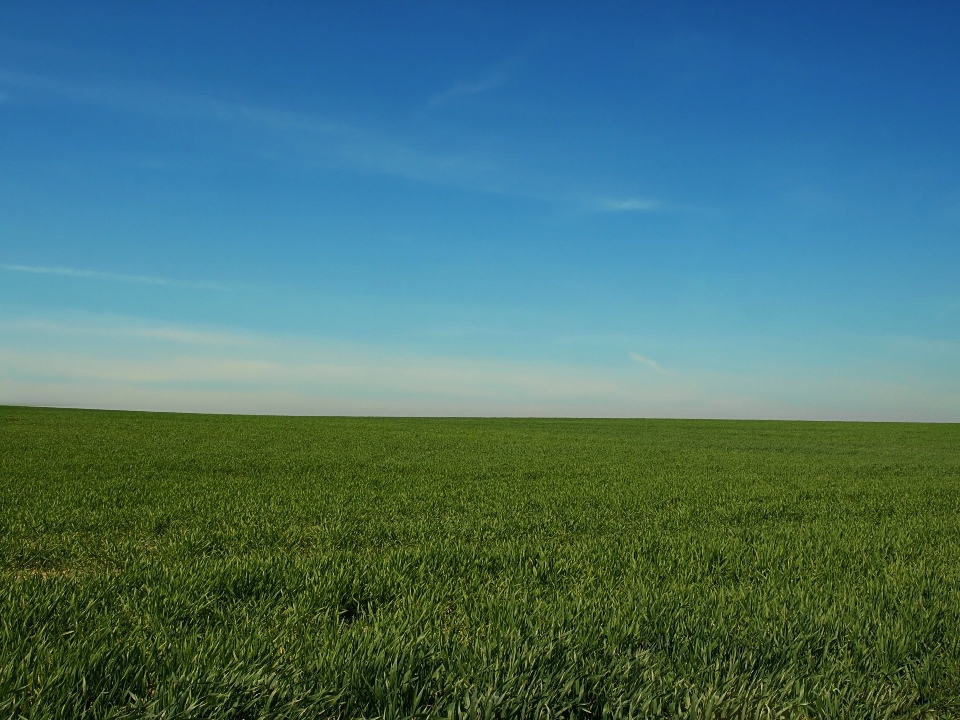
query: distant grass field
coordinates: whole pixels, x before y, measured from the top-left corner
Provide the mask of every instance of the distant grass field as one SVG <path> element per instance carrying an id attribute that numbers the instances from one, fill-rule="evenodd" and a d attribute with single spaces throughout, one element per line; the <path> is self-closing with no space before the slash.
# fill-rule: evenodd
<path id="1" fill-rule="evenodd" d="M 238 417 L 0 408 L 0 718 L 574 717 L 815 718 L 960 717 L 960 426 L 720 421 L 381 419 Z"/>

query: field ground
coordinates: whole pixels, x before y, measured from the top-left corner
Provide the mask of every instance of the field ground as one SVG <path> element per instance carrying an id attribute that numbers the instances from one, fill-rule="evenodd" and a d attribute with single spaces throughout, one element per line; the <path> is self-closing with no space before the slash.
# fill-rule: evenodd
<path id="1" fill-rule="evenodd" d="M 839 718 L 960 717 L 960 425 L 628 420 L 361 419 L 212 416 L 7 408 L 0 417 L 0 718 L 518 717 Z"/>

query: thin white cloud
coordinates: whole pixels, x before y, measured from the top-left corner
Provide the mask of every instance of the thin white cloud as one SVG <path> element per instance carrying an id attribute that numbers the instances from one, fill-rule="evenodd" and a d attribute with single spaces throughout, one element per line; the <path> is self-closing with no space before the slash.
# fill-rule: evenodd
<path id="1" fill-rule="evenodd" d="M 651 414 L 653 405 L 677 396 L 678 389 L 650 383 L 625 371 L 612 376 L 590 367 L 566 363 L 489 358 L 461 357 L 374 344 L 352 343 L 331 339 L 207 330 L 116 316 L 74 314 L 56 317 L 35 316 L 0 320 L 0 404 L 9 403 L 120 407 L 153 409 L 299 413 L 489 415 L 622 415 Z"/>
<path id="2" fill-rule="evenodd" d="M 263 338 L 243 333 L 193 329 L 167 323 L 151 322 L 129 317 L 108 315 L 93 318 L 83 313 L 72 313 L 67 316 L 70 320 L 58 319 L 54 320 L 42 318 L 0 319 L 0 332 L 13 333 L 24 335 L 67 338 L 74 337 L 85 337 L 101 339 L 127 339 L 168 344 L 173 343 L 182 345 L 254 347 L 263 345 Z"/>
<path id="3" fill-rule="evenodd" d="M 104 281 L 166 286 L 185 287 L 200 289 L 218 289 L 222 286 L 209 283 L 202 283 L 183 281 L 168 278 L 114 273 L 62 267 L 32 266 L 13 264 L 0 264 L 0 270 L 33 274 L 61 276 Z"/>
<path id="4" fill-rule="evenodd" d="M 23 376 L 41 376 L 66 380 L 152 385 L 165 384 L 176 386 L 199 384 L 210 387 L 299 389 L 317 393 L 391 396 L 395 394 L 469 399 L 496 398 L 501 400 L 519 396 L 542 399 L 569 399 L 615 396 L 619 387 L 615 383 L 566 368 L 539 368 L 524 364 L 473 361 L 442 358 L 397 358 L 333 357 L 320 359 L 271 357 L 260 358 L 213 354 L 178 353 L 157 359 L 137 357 L 109 357 L 88 352 L 50 353 L 0 351 L 0 363 L 10 373 Z"/>
<path id="5" fill-rule="evenodd" d="M 162 88 L 119 81 L 86 82 L 69 80 L 0 68 L 0 83 L 19 88 L 27 93 L 45 98 L 52 96 L 81 103 L 103 106 L 145 114 L 170 115 L 210 120 L 238 121 L 242 120 L 276 129 L 296 129 L 335 134 L 351 131 L 349 126 L 318 120 L 314 117 L 254 106 L 242 103 L 233 103 L 207 97 L 171 91 Z"/>
<path id="6" fill-rule="evenodd" d="M 511 80 L 517 67 L 540 46 L 543 39 L 542 35 L 534 38 L 517 52 L 501 60 L 488 72 L 479 79 L 467 80 L 459 80 L 450 85 L 447 89 L 433 96 L 428 103 L 429 108 L 436 109 L 460 97 L 476 95 L 488 92 L 501 87 Z"/>
<path id="7" fill-rule="evenodd" d="M 626 199 L 608 199 L 600 201 L 597 205 L 597 209 L 603 212 L 651 212 L 665 209 L 664 203 L 659 200 L 647 198 L 628 198 Z"/>
<path id="8" fill-rule="evenodd" d="M 465 188 L 477 192 L 579 207 L 602 212 L 648 211 L 663 209 L 660 201 L 647 199 L 605 200 L 598 203 L 575 189 L 557 187 L 555 180 L 479 149 L 456 152 L 433 152 L 379 130 L 308 114 L 174 91 L 154 86 L 111 80 L 94 82 L 70 80 L 0 68 L 0 93 L 10 88 L 17 88 L 16 98 L 8 102 L 48 102 L 52 99 L 150 116 L 183 118 L 230 125 L 241 132 L 267 133 L 271 140 L 266 147 L 261 138 L 244 149 L 263 161 L 294 163 L 308 168 L 338 166 L 354 171 L 397 177 L 442 186 Z M 529 49 L 497 65 L 489 75 L 474 82 L 459 81 L 429 101 L 429 107 L 441 106 L 459 96 L 482 93 L 495 89 L 509 80 L 513 66 Z M 239 137 L 235 132 L 221 137 Z"/>
<path id="9" fill-rule="evenodd" d="M 681 378 L 667 371 L 648 373 L 558 362 L 457 357 L 406 350 L 395 346 L 339 342 L 329 339 L 205 330 L 127 318 L 75 315 L 51 317 L 35 316 L 19 319 L 6 315 L 0 325 L 0 404 L 44 405 L 211 412 L 243 412 L 283 414 L 601 416 L 926 420 L 957 422 L 960 387 L 954 382 L 910 376 L 896 382 L 859 377 L 855 368 L 792 375 L 693 371 Z M 655 369 L 660 366 L 645 356 L 630 352 L 633 361 Z"/>
<path id="10" fill-rule="evenodd" d="M 68 318 L 33 317 L 0 321 L 0 333 L 7 338 L 0 353 L 0 365 L 15 374 L 72 380 L 137 384 L 208 384 L 216 386 L 296 388 L 356 393 L 407 394 L 472 398 L 524 396 L 538 398 L 616 396 L 617 383 L 572 366 L 423 355 L 390 348 L 328 340 L 198 329 L 131 318 L 74 314 Z"/>
<path id="11" fill-rule="evenodd" d="M 658 371 L 662 371 L 662 368 L 654 361 L 641 355 L 636 353 L 630 352 L 629 357 L 635 362 L 646 365 Z"/>
<path id="12" fill-rule="evenodd" d="M 496 167 L 487 157 L 474 156 L 469 153 L 441 154 L 427 152 L 378 132 L 355 125 L 333 121 L 312 115 L 170 91 L 160 88 L 115 81 L 99 82 L 77 82 L 0 68 L 0 84 L 19 88 L 29 94 L 148 115 L 183 117 L 217 123 L 226 123 L 271 134 L 277 143 L 271 151 L 265 151 L 259 144 L 255 153 L 259 158 L 290 161 L 310 167 L 321 161 L 340 163 L 357 170 L 398 177 L 441 185 L 453 185 L 498 194 L 533 196 L 520 190 L 514 192 L 493 173 Z"/>
<path id="13" fill-rule="evenodd" d="M 502 86 L 508 81 L 508 75 L 502 68 L 498 68 L 492 73 L 481 80 L 472 82 L 462 81 L 457 82 L 444 91 L 431 98 L 428 104 L 432 108 L 441 107 L 457 97 L 475 95 L 490 91 Z"/>

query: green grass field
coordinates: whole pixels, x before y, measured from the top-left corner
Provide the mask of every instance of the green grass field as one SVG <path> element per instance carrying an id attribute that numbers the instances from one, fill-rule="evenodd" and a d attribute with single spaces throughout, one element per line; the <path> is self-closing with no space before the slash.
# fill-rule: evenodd
<path id="1" fill-rule="evenodd" d="M 351 419 L 212 416 L 0 408 L 0 718 L 523 717 L 803 718 L 960 717 L 960 425 L 627 420 Z"/>

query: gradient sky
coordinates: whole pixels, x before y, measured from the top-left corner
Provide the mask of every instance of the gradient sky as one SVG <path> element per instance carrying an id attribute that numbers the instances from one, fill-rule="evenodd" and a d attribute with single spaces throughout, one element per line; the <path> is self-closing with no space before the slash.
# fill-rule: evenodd
<path id="1" fill-rule="evenodd" d="M 960 421 L 960 8 L 953 2 L 320 3 L 7 2 L 0 5 L 0 403 L 229 412 L 433 415 L 579 415 Z"/>

